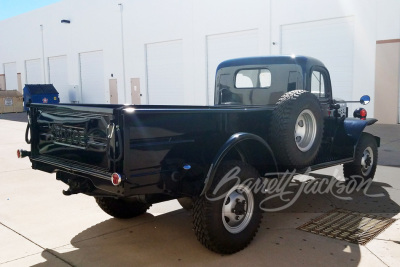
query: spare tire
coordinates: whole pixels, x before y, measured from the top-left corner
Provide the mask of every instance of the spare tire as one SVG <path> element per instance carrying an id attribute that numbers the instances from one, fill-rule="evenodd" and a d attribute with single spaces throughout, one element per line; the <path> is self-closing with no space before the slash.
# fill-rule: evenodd
<path id="1" fill-rule="evenodd" d="M 301 169 L 305 168 L 311 165 L 315 158 L 320 147 L 323 134 L 323 126 L 324 122 L 320 103 L 317 97 L 308 91 L 300 90 L 295 90 L 286 93 L 278 100 L 277 105 L 273 111 L 269 127 L 268 141 L 274 152 L 280 169 L 287 168 L 292 169 L 296 168 Z"/>

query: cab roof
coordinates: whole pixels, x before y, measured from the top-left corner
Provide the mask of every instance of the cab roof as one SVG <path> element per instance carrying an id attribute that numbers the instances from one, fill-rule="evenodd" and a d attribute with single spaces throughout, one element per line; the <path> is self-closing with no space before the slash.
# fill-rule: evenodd
<path id="1" fill-rule="evenodd" d="M 317 59 L 312 57 L 304 56 L 285 55 L 283 56 L 273 56 L 253 57 L 249 57 L 233 59 L 228 60 L 224 61 L 217 66 L 217 71 L 222 68 L 231 67 L 235 67 L 253 65 L 261 65 L 284 64 L 295 64 L 300 66 L 304 71 L 315 65 L 325 67 L 323 63 Z"/>

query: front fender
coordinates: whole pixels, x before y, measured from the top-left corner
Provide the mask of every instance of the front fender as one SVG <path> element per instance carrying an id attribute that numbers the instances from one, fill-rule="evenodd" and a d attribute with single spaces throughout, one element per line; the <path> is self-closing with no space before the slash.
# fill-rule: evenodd
<path id="1" fill-rule="evenodd" d="M 372 119 L 374 118 L 363 120 L 362 120 L 354 118 L 346 118 L 344 121 L 344 129 L 346 134 L 352 139 L 356 142 L 357 142 L 361 135 L 361 134 L 367 125 L 371 125 L 378 121 L 376 120 L 378 119 Z"/>
<path id="2" fill-rule="evenodd" d="M 265 140 L 259 136 L 250 133 L 240 132 L 231 136 L 224 144 L 219 150 L 215 156 L 210 167 L 208 171 L 207 176 L 204 182 L 204 186 L 201 195 L 205 194 L 211 186 L 218 168 L 224 159 L 232 149 L 238 145 L 238 144 L 248 140 L 252 140 L 258 142 L 263 149 L 270 155 L 271 155 L 274 162 L 275 168 L 277 165 L 276 161 L 273 155 L 273 151 Z"/>

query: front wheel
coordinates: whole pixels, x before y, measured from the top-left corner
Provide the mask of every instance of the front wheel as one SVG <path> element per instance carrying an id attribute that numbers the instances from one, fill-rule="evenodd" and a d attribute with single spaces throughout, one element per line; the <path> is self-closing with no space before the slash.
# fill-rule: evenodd
<path id="1" fill-rule="evenodd" d="M 377 163 L 378 156 L 377 143 L 373 135 L 366 133 L 362 133 L 362 134 L 356 148 L 354 161 L 343 165 L 344 175 L 347 184 L 353 181 L 358 185 L 369 180 L 373 179 L 376 171 Z"/>
<path id="2" fill-rule="evenodd" d="M 259 207 L 261 200 L 262 192 L 257 192 L 254 185 L 259 177 L 258 172 L 251 166 L 243 162 L 231 161 L 223 164 L 217 172 L 213 184 L 206 194 L 200 197 L 195 201 L 193 214 L 194 218 L 194 229 L 198 240 L 207 248 L 215 252 L 223 254 L 231 254 L 241 250 L 249 244 L 258 230 L 262 217 L 262 213 Z"/>

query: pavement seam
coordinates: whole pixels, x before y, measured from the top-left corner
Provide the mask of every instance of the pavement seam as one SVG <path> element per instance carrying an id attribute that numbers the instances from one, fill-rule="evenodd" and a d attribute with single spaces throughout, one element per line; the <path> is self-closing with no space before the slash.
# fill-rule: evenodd
<path id="1" fill-rule="evenodd" d="M 4 224 L 0 222 L 0 226 L 1 225 L 8 229 L 17 234 L 28 241 L 39 247 L 45 251 L 46 252 L 52 255 L 58 259 L 69 265 L 74 267 L 74 265 L 66 260 L 51 252 L 49 249 L 45 248 L 27 237 L 21 234 L 15 230 Z M 23 256 L 22 258 L 24 258 Z M 15 260 L 17 260 L 16 258 Z"/>
<path id="2" fill-rule="evenodd" d="M 393 240 L 389 239 L 376 238 L 372 239 L 375 240 L 384 241 L 397 243 L 400 242 L 400 241 Z"/>
<path id="3" fill-rule="evenodd" d="M 39 253 L 35 253 L 24 256 L 14 259 L 5 261 L 6 262 L 0 262 L 0 265 L 12 262 L 18 260 L 22 259 L 36 255 L 43 253 L 41 252 Z"/>
<path id="4" fill-rule="evenodd" d="M 386 266 L 390 267 L 391 266 L 387 264 L 379 257 L 366 246 L 363 246 L 372 254 L 380 261 Z"/>

